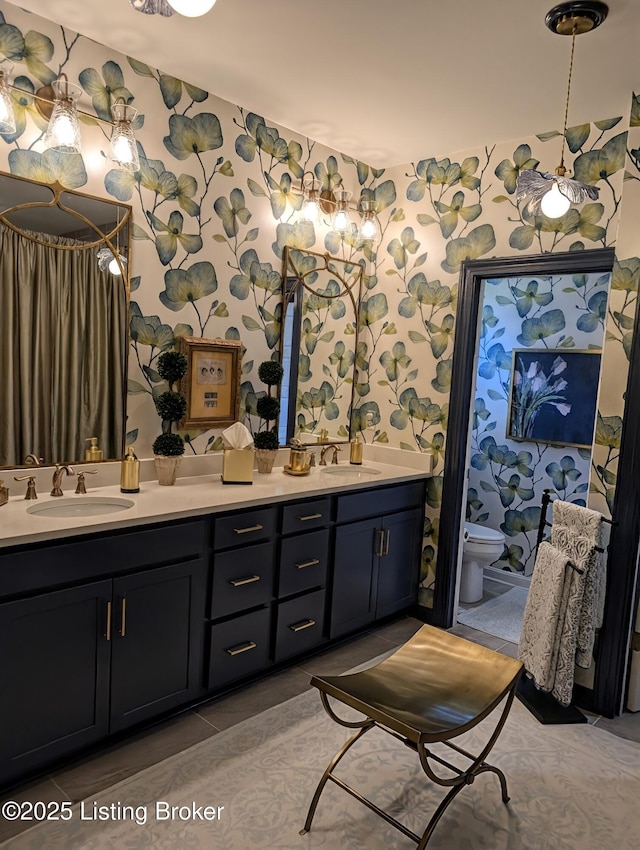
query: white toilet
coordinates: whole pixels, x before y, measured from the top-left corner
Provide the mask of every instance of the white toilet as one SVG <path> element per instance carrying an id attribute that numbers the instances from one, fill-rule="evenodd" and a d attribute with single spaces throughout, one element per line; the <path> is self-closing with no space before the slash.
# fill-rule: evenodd
<path id="1" fill-rule="evenodd" d="M 503 553 L 505 541 L 505 536 L 501 532 L 485 526 L 465 521 L 465 540 L 463 546 L 463 552 L 459 600 L 464 603 L 474 603 L 480 601 L 483 595 L 483 568 L 498 559 Z"/>

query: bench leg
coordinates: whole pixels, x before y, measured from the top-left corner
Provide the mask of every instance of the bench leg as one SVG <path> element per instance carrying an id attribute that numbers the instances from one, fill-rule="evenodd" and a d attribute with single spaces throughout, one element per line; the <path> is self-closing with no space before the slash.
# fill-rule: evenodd
<path id="1" fill-rule="evenodd" d="M 368 731 L 375 725 L 373 721 L 371 721 L 360 728 L 358 732 L 351 737 L 343 746 L 334 757 L 326 768 L 313 796 L 304 826 L 299 835 L 305 835 L 310 829 L 320 797 L 328 780 L 331 778 L 332 772 L 350 748 Z"/>

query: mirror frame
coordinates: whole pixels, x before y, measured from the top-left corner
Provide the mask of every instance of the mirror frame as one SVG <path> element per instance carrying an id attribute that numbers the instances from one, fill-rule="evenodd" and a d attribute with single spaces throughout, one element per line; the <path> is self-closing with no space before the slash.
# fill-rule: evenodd
<path id="1" fill-rule="evenodd" d="M 129 342 L 130 300 L 130 271 L 133 211 L 132 206 L 107 198 L 69 189 L 57 182 L 45 183 L 0 170 L 0 178 L 7 177 L 24 183 L 42 187 L 51 193 L 51 201 L 31 201 L 0 209 L 0 222 L 14 232 L 35 243 L 57 250 L 69 251 L 94 249 L 104 244 L 110 249 L 120 269 L 122 282 L 125 293 L 125 330 L 124 371 L 122 378 L 122 391 L 124 418 L 122 424 L 121 456 L 124 455 L 126 444 L 126 412 Z M 7 218 L 11 213 L 25 209 L 37 209 L 56 208 L 76 219 L 96 234 L 95 240 L 76 246 L 60 245 L 36 238 L 34 232 L 20 228 Z M 113 206 L 117 225 L 106 234 L 97 225 L 80 212 L 66 205 L 63 199 L 65 195 L 77 196 Z M 126 263 L 122 263 L 119 250 L 121 246 L 118 239 L 126 229 Z M 7 466 L 0 466 L 0 469 L 25 469 L 25 463 L 19 465 Z M 42 463 L 42 467 L 51 467 L 53 463 Z M 74 463 L 83 463 L 84 459 L 80 458 Z"/>
<path id="2" fill-rule="evenodd" d="M 351 421 L 356 395 L 357 356 L 359 339 L 359 308 L 361 300 L 364 275 L 364 263 L 347 260 L 324 253 L 285 246 L 283 253 L 282 280 L 282 303 L 280 341 L 280 361 L 283 366 L 284 339 L 287 310 L 290 304 L 294 305 L 294 322 L 292 350 L 300 351 L 300 336 L 302 295 L 305 290 L 313 295 L 331 300 L 348 297 L 352 305 L 355 326 L 354 345 L 354 359 L 349 408 L 347 440 L 340 441 L 332 440 L 331 443 L 348 442 L 351 438 Z M 295 423 L 298 380 L 298 364 L 297 359 L 290 370 L 289 394 L 286 414 L 287 420 L 287 444 L 295 437 Z M 340 284 L 340 291 L 333 296 L 317 289 L 308 282 L 307 278 L 322 272 L 328 272 Z M 316 257 L 320 262 L 312 269 L 303 272 L 297 268 L 293 254 Z M 346 268 L 342 275 L 337 269 L 330 269 L 330 264 L 336 263 Z M 301 445 L 316 445 L 315 441 L 307 443 L 297 438 Z M 294 382 L 291 378 L 295 378 L 295 395 L 290 391 Z"/>

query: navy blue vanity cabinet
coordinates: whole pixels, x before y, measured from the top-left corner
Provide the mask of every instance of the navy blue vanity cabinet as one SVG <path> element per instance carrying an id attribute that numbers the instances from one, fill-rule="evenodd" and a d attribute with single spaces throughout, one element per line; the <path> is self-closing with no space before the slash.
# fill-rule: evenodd
<path id="1" fill-rule="evenodd" d="M 211 690 L 219 690 L 230 683 L 261 671 L 271 664 L 273 659 L 271 635 L 272 621 L 272 602 L 275 596 L 276 542 L 279 505 L 263 508 L 251 509 L 215 518 L 213 522 L 213 560 L 208 615 L 210 619 L 208 645 L 208 662 L 205 677 L 206 687 Z"/>
<path id="2" fill-rule="evenodd" d="M 109 730 L 110 621 L 108 617 L 112 596 L 112 581 L 107 580 L 35 596 L 22 600 L 0 604 L 0 678 L 2 693 L 0 697 L 0 784 L 6 784 L 105 737 Z"/>
<path id="3" fill-rule="evenodd" d="M 329 636 L 333 639 L 357 630 L 385 617 L 409 608 L 417 599 L 419 563 L 424 517 L 423 510 L 424 482 L 414 482 L 407 484 L 337 496 L 335 541 L 333 553 L 333 566 Z"/>
<path id="4" fill-rule="evenodd" d="M 104 534 L 53 545 L 23 547 L 0 553 L 0 599 L 0 647 L 0 736 L 0 784 L 4 785 L 43 768 L 125 728 L 196 699 L 200 695 L 206 603 L 205 521 L 198 521 Z"/>
<path id="5" fill-rule="evenodd" d="M 329 496 L 287 504 L 283 507 L 278 576 L 278 598 L 275 628 L 275 662 L 281 661 L 308 651 L 326 640 L 326 586 L 328 577 L 332 512 L 332 501 Z"/>

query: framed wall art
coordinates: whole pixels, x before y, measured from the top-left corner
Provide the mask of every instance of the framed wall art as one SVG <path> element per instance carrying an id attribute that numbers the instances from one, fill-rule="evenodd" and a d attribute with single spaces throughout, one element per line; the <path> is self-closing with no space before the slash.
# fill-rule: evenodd
<path id="1" fill-rule="evenodd" d="M 240 341 L 187 337 L 181 339 L 181 351 L 187 359 L 187 370 L 179 388 L 187 401 L 187 411 L 181 426 L 204 428 L 225 427 L 237 421 L 239 415 L 240 393 L 241 359 L 242 346 Z"/>
<path id="2" fill-rule="evenodd" d="M 513 350 L 510 394 L 506 436 L 510 439 L 578 447 L 591 448 L 593 441 L 601 356 L 600 350 L 580 350 L 562 349 L 550 350 L 529 348 Z"/>

